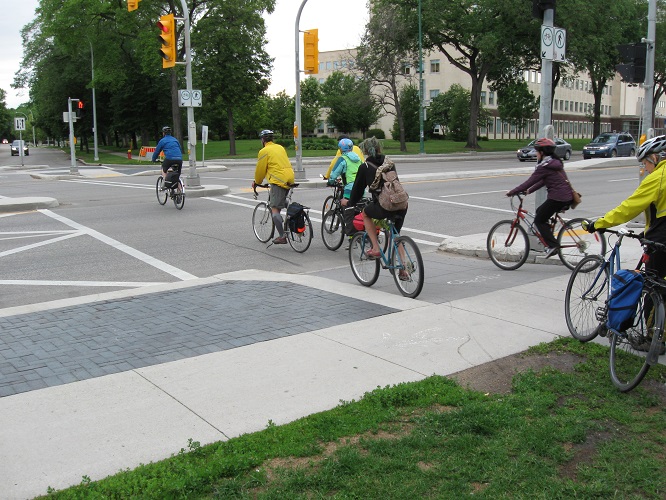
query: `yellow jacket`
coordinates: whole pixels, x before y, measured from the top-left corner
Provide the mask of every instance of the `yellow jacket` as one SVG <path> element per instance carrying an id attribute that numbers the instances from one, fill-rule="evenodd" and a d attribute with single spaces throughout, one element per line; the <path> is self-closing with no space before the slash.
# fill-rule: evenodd
<path id="1" fill-rule="evenodd" d="M 273 142 L 267 142 L 263 148 L 258 152 L 258 160 L 255 172 L 254 180 L 256 184 L 261 184 L 265 178 L 268 183 L 277 185 L 288 189 L 295 181 L 294 171 L 288 157 L 285 149 L 280 145 Z"/>
<path id="2" fill-rule="evenodd" d="M 644 211 L 646 222 L 644 237 L 666 244 L 666 167 L 666 161 L 662 161 L 656 166 L 654 171 L 646 176 L 635 191 L 619 205 L 594 222 L 595 228 L 602 229 L 611 227 L 628 222 Z"/>
<path id="3" fill-rule="evenodd" d="M 325 178 L 330 178 L 331 173 L 336 163 L 337 158 L 341 156 L 341 150 L 338 148 L 337 152 L 330 164 L 326 174 L 325 173 Z M 365 162 L 364 156 L 360 149 L 357 145 L 354 145 L 352 151 L 358 155 L 361 160 L 361 162 Z"/>

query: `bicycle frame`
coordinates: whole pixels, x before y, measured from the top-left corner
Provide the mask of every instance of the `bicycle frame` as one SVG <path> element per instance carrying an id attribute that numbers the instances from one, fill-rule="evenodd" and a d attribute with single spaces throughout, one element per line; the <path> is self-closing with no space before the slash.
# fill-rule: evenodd
<path id="1" fill-rule="evenodd" d="M 395 227 L 394 222 L 387 218 L 388 232 L 388 241 L 386 247 L 386 253 L 380 245 L 380 262 L 383 269 L 396 270 L 396 269 L 400 270 L 405 268 L 395 239 L 400 236 Z M 395 252 L 397 252 L 397 259 L 398 265 L 395 266 L 391 265 L 392 257 Z M 363 233 L 363 242 L 365 245 L 366 239 L 370 238 L 365 230 Z"/>
<path id="2" fill-rule="evenodd" d="M 534 222 L 535 214 L 534 214 L 523 208 L 524 196 L 516 195 L 519 200 L 519 204 L 517 208 L 513 206 L 513 198 L 511 201 L 511 206 L 516 214 L 512 228 L 514 227 L 522 221 L 525 223 L 531 234 L 535 236 L 543 246 L 547 246 L 541 234 L 538 230 Z M 564 225 L 565 221 L 557 212 L 551 218 L 552 223 L 551 226 L 553 230 L 557 225 L 558 221 L 560 225 Z M 517 233 L 513 233 L 513 238 L 517 237 Z"/>

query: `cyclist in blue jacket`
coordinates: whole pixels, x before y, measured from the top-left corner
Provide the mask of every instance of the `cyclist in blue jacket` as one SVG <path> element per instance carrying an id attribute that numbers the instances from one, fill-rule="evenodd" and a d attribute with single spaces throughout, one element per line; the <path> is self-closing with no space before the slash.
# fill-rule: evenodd
<path id="1" fill-rule="evenodd" d="M 159 158 L 160 152 L 164 151 L 165 158 L 162 164 L 162 177 L 166 180 L 166 174 L 169 169 L 171 169 L 180 173 L 182 166 L 182 151 L 179 141 L 171 135 L 171 128 L 167 126 L 162 127 L 163 137 L 158 143 L 152 156 L 152 161 L 154 162 Z"/>

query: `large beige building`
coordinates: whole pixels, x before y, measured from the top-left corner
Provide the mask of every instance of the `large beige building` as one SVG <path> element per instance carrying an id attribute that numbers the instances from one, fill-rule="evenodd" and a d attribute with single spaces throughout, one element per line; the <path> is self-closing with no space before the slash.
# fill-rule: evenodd
<path id="1" fill-rule="evenodd" d="M 592 138 L 593 128 L 590 118 L 594 102 L 589 76 L 585 74 L 572 79 L 561 80 L 555 90 L 552 111 L 552 121 L 556 136 L 564 138 Z M 601 131 L 629 131 L 636 139 L 639 134 L 644 91 L 641 87 L 625 84 L 617 76 L 604 87 L 601 105 Z M 470 76 L 451 65 L 442 52 L 433 52 L 423 57 L 424 73 L 424 104 L 426 115 L 430 100 L 439 94 L 445 92 L 455 83 L 470 89 Z M 538 116 L 529 122 L 523 130 L 518 130 L 500 118 L 497 108 L 498 102 L 496 93 L 490 90 L 486 81 L 481 92 L 481 103 L 491 116 L 489 126 L 479 127 L 478 134 L 493 139 L 537 137 Z M 354 50 L 319 52 L 319 72 L 316 76 L 321 83 L 335 71 L 347 71 L 353 66 Z M 530 89 L 536 96 L 540 96 L 541 74 L 536 71 L 524 71 L 524 77 Z M 666 115 L 666 103 L 661 99 L 656 106 L 654 129 L 663 130 Z M 386 115 L 378 121 L 376 128 L 381 128 L 389 138 L 394 119 L 394 115 Z M 322 120 L 316 133 L 331 136 L 337 134 L 334 125 Z M 405 65 L 405 84 L 410 80 L 416 84 L 415 68 Z"/>

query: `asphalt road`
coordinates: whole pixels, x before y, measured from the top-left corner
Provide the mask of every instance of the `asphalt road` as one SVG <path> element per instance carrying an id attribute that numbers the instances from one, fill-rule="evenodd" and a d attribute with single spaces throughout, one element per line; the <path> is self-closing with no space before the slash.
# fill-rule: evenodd
<path id="1" fill-rule="evenodd" d="M 252 162 L 229 162 L 229 171 L 201 173 L 201 185 L 227 185 L 232 189 L 229 195 L 187 199 L 183 211 L 176 210 L 172 203 L 160 207 L 155 197 L 155 175 L 133 175 L 143 168 L 89 168 L 88 173 L 101 175 L 108 172 L 108 177 L 37 181 L 28 174 L 36 172 L 67 173 L 70 159 L 61 152 L 45 148 L 32 148 L 21 169 L 18 157 L 10 157 L 7 146 L 7 157 L 0 161 L 0 197 L 47 196 L 56 198 L 61 205 L 56 209 L 0 215 L 0 308 L 167 282 L 173 282 L 245 269 L 255 269 L 294 273 L 313 273 L 356 285 L 344 251 L 331 252 L 324 247 L 320 237 L 321 205 L 330 189 L 297 189 L 293 199 L 309 207 L 316 237 L 306 254 L 297 254 L 288 246 L 268 246 L 256 241 L 251 228 L 251 214 L 256 203 L 249 188 L 254 169 Z M 501 272 L 488 261 L 438 253 L 437 247 L 445 237 L 484 234 L 496 221 L 510 217 L 509 203 L 504 193 L 527 177 L 528 173 L 508 174 L 507 169 L 532 166 L 507 155 L 475 161 L 437 159 L 429 162 L 405 159 L 397 164 L 410 195 L 410 209 L 402 232 L 417 240 L 426 260 L 426 286 L 420 299 L 438 303 L 456 296 L 484 293 L 491 282 L 493 287 L 511 286 L 566 271 L 558 266 L 526 266 L 516 273 Z M 636 167 L 573 169 L 568 176 L 584 197 L 583 203 L 571 216 L 598 216 L 619 203 L 639 183 Z M 470 171 L 479 173 L 461 179 L 423 180 L 418 177 L 445 171 Z M 327 169 L 324 161 L 305 165 L 308 178 L 316 178 Z M 398 293 L 388 277 L 375 286 Z"/>

